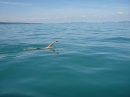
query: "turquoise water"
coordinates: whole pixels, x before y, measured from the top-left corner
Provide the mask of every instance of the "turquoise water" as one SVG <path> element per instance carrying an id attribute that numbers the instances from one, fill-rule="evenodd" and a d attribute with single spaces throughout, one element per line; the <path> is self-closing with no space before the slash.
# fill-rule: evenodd
<path id="1" fill-rule="evenodd" d="M 1 24 L 0 27 L 0 97 L 130 97 L 130 35 L 130 23 L 61 23 L 53 24 Z M 53 45 L 53 49 L 55 52 L 49 49 L 45 50 L 22 50 L 26 48 L 45 47 L 49 44 L 55 40 L 59 41 Z"/>

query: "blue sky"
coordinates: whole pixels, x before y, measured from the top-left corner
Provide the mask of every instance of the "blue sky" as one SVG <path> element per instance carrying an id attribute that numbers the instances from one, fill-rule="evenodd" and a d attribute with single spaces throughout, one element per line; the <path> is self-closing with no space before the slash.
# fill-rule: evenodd
<path id="1" fill-rule="evenodd" d="M 96 22 L 115 21 L 130 21 L 130 0 L 0 0 L 0 21 L 3 22 L 30 22 L 37 23 L 35 22 L 46 23 L 52 23 L 57 22 L 55 23 L 64 22 Z"/>

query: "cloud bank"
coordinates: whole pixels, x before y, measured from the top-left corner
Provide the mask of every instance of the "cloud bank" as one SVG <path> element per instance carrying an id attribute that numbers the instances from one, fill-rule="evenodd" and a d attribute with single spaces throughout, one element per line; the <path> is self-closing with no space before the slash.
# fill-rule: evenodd
<path id="1" fill-rule="evenodd" d="M 13 5 L 31 5 L 31 3 L 24 3 L 16 2 L 12 2 L 0 1 L 0 3 L 4 4 Z"/>

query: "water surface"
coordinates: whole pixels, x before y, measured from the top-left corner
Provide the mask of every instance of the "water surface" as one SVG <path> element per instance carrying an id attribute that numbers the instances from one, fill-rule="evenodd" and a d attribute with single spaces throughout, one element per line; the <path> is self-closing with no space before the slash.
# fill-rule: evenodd
<path id="1" fill-rule="evenodd" d="M 130 23 L 62 23 L 52 24 L 0 24 L 0 96 L 3 97 L 93 97 L 129 97 L 130 85 L 130 27 Z M 54 44 L 53 48 L 54 52 L 50 50 L 23 50 L 24 48 L 45 47 L 49 44 L 54 40 L 58 40 L 59 42 Z"/>

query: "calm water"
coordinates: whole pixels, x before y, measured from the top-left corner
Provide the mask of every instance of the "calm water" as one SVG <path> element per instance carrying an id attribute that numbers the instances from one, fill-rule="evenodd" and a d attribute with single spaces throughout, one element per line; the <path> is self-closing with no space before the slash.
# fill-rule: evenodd
<path id="1" fill-rule="evenodd" d="M 0 24 L 0 97 L 93 97 L 130 97 L 130 23 L 71 23 L 69 24 L 66 23 L 62 24 Z M 54 44 L 53 48 L 54 52 L 50 50 L 22 50 L 25 48 L 44 47 L 51 43 L 53 40 L 58 40 L 59 42 Z"/>

